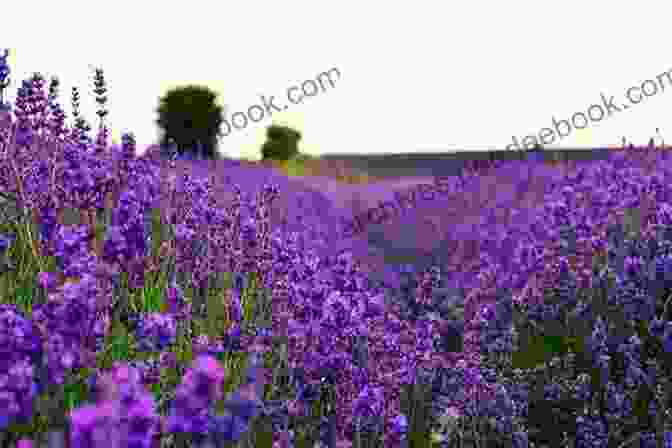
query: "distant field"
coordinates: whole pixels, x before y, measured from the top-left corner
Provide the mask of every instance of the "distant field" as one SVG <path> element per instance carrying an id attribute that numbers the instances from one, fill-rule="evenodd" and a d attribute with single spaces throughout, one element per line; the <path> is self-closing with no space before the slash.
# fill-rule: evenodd
<path id="1" fill-rule="evenodd" d="M 381 225 L 369 224 L 366 231 L 356 237 L 356 241 L 368 242 L 353 249 L 353 253 L 365 269 L 376 271 L 399 256 L 411 260 L 420 260 L 424 251 L 434 251 L 448 240 L 459 246 L 469 244 L 470 233 L 461 235 L 459 229 L 479 224 L 484 208 L 490 208 L 504 196 L 512 198 L 517 206 L 531 207 L 543 201 L 538 188 L 531 188 L 527 191 L 516 191 L 510 180 L 504 184 L 501 177 L 483 175 L 480 188 L 465 195 L 440 196 L 432 200 L 418 200 L 411 215 L 407 217 L 396 216 Z M 342 180 L 349 175 L 347 168 L 331 163 L 318 165 L 318 161 L 312 161 L 311 169 L 301 175 L 293 175 L 277 164 L 264 164 L 257 162 L 243 162 L 238 166 L 231 167 L 225 162 L 218 169 L 218 178 L 229 176 L 232 182 L 239 182 L 243 190 L 256 190 L 257 186 L 244 183 L 251 177 L 245 173 L 249 169 L 264 170 L 279 183 L 281 198 L 275 208 L 273 223 L 295 205 L 297 192 L 316 192 L 328 201 L 331 210 L 338 210 L 338 215 L 350 218 L 378 205 L 382 200 L 393 201 L 395 192 L 404 192 L 419 184 L 431 184 L 435 180 L 430 177 L 407 177 L 399 179 L 369 179 L 368 183 L 354 184 Z M 216 200 L 224 206 L 231 200 L 231 189 L 221 184 L 216 187 Z M 196 172 L 203 173 L 203 168 L 193 168 Z M 373 238 L 374 232 L 380 236 Z"/>

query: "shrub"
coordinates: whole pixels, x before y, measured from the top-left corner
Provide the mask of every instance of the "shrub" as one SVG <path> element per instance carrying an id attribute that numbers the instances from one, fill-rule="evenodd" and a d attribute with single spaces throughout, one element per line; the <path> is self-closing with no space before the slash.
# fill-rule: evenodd
<path id="1" fill-rule="evenodd" d="M 261 148 L 262 160 L 271 160 L 286 161 L 298 155 L 298 143 L 301 139 L 301 133 L 289 127 L 272 125 L 267 128 L 266 137 L 268 138 Z"/>

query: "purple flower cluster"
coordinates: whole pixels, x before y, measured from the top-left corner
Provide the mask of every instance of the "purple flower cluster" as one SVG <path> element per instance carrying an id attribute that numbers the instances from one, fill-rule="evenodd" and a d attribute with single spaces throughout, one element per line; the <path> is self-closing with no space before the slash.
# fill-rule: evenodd
<path id="1" fill-rule="evenodd" d="M 137 324 L 135 333 L 137 341 L 139 341 L 138 350 L 143 351 L 152 351 L 161 352 L 175 341 L 176 335 L 176 322 L 172 316 L 161 313 L 148 313 L 143 315 Z"/>
<path id="2" fill-rule="evenodd" d="M 482 371 L 488 382 L 506 385 L 513 407 L 496 405 L 497 399 L 483 409 L 463 408 L 464 414 L 489 418 L 500 434 L 525 431 L 528 441 L 537 445 L 566 446 L 615 446 L 639 440 L 643 446 L 655 446 L 656 439 L 669 440 L 669 384 L 670 318 L 667 312 L 670 287 L 668 269 L 671 238 L 668 189 L 662 179 L 669 175 L 664 155 L 658 154 L 655 176 L 650 174 L 651 166 L 640 166 L 634 158 L 628 165 L 616 154 L 609 171 L 600 161 L 573 173 L 547 193 L 546 214 L 540 212 L 538 220 L 550 222 L 549 237 L 543 238 L 542 227 L 530 226 L 530 231 L 539 231 L 539 242 L 528 244 L 523 241 L 515 252 L 535 257 L 520 258 L 513 275 L 503 268 L 482 276 L 480 288 L 475 291 L 482 302 L 466 328 L 480 332 Z M 513 334 L 505 331 L 500 322 L 512 310 L 510 296 L 502 293 L 515 285 L 512 318 Z M 516 284 L 516 273 L 529 269 L 528 282 Z M 539 341 L 546 346 L 541 352 L 533 352 L 533 341 Z M 610 190 L 607 201 L 598 185 Z M 524 393 L 520 389 L 521 385 L 534 386 Z M 532 355 L 536 369 L 526 362 Z M 613 216 L 601 208 L 612 208 Z M 562 182 L 572 182 L 571 188 Z"/>
<path id="3" fill-rule="evenodd" d="M 117 365 L 107 382 L 106 399 L 92 405 L 87 405 L 73 410 L 70 417 L 71 425 L 70 446 L 75 447 L 107 446 L 114 447 L 121 447 L 134 446 L 150 448 L 155 435 L 160 429 L 161 421 L 155 410 L 154 399 L 150 393 L 144 388 L 138 371 L 123 365 Z"/>
<path id="4" fill-rule="evenodd" d="M 25 318 L 15 306 L 4 304 L 0 304 L 0 409 L 4 409 L 0 416 L 0 428 L 5 429 L 11 422 L 25 422 L 33 413 L 32 401 L 40 391 L 40 386 L 35 380 L 33 364 L 42 357 L 42 349 L 36 328 L 29 319 Z"/>
<path id="5" fill-rule="evenodd" d="M 258 414 L 261 403 L 260 386 L 263 382 L 254 363 L 248 370 L 245 383 L 223 403 L 227 411 L 223 414 L 215 414 L 214 403 L 222 398 L 222 384 L 225 378 L 223 369 L 214 358 L 200 355 L 186 372 L 171 402 L 168 416 L 164 419 L 157 414 L 154 399 L 144 386 L 143 370 L 124 364 L 116 364 L 113 370 L 99 376 L 93 387 L 98 391 L 96 403 L 78 408 L 71 413 L 72 432 L 70 442 L 73 447 L 97 446 L 98 443 L 113 447 L 139 446 L 150 447 L 157 436 L 162 432 L 187 435 L 198 444 L 209 439 L 219 445 L 224 442 L 238 440 L 249 428 L 250 420 Z"/>

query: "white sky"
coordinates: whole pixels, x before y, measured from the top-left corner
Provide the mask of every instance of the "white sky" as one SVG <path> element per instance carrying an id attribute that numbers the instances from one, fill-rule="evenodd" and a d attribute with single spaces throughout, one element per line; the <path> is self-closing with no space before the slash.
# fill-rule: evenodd
<path id="1" fill-rule="evenodd" d="M 502 149 L 517 135 L 518 139 L 552 125 L 551 118 L 566 119 L 594 103 L 601 104 L 600 93 L 615 97 L 616 106 L 625 103 L 625 89 L 672 69 L 669 36 L 669 2 L 645 0 L 637 2 L 593 1 L 467 1 L 361 2 L 347 1 L 325 3 L 290 0 L 279 2 L 222 2 L 195 0 L 184 2 L 118 1 L 104 3 L 67 0 L 7 3 L 0 11 L 0 48 L 10 48 L 12 71 L 9 99 L 13 99 L 21 81 L 37 70 L 46 76 L 59 75 L 61 103 L 71 120 L 70 87 L 79 86 L 81 109 L 89 124 L 97 130 L 91 66 L 102 66 L 108 85 L 108 119 L 116 142 L 122 130 L 134 131 L 141 152 L 158 138 L 155 122 L 158 98 L 169 88 L 187 83 L 202 83 L 216 90 L 230 114 L 258 103 L 260 94 L 276 96 L 278 105 L 287 104 L 285 90 L 334 67 L 342 74 L 333 87 L 288 109 L 222 138 L 220 147 L 227 156 L 257 158 L 266 127 L 273 122 L 292 125 L 304 133 L 302 151 L 313 154 L 341 152 L 366 153 L 432 152 Z M 672 83 L 662 77 L 665 89 L 624 111 L 590 125 L 585 131 L 572 130 L 559 146 L 579 147 L 609 145 L 620 142 L 621 136 L 643 144 L 659 129 L 672 141 L 668 121 L 672 111 Z"/>

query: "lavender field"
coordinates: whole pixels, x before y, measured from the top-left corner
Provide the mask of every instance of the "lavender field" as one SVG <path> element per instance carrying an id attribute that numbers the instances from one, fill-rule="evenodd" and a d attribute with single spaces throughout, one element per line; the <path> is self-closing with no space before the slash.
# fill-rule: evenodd
<path id="1" fill-rule="evenodd" d="M 58 84 L 36 74 L 19 89 L 15 104 L 2 104 L 0 120 L 0 444 L 12 447 L 342 447 L 672 447 L 672 324 L 668 309 L 672 280 L 671 152 L 650 146 L 615 149 L 608 160 L 547 165 L 533 160 L 502 163 L 485 171 L 465 169 L 461 176 L 343 185 L 321 176 L 289 177 L 274 168 L 244 164 L 164 159 L 150 148 L 138 158 L 133 134 L 124 134 L 121 145 L 108 145 L 102 118 L 95 138 L 89 137 L 82 121 L 69 128 L 59 105 Z M 417 201 L 385 222 L 367 223 L 359 234 L 347 236 L 344 223 L 419 184 L 434 183 L 435 197 Z M 10 70 L 0 57 L 0 86 Z"/>

